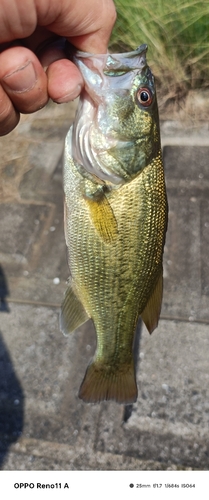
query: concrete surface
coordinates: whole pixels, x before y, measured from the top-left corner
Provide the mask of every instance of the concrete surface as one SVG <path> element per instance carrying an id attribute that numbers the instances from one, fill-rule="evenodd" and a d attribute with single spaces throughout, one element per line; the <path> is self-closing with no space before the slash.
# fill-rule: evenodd
<path id="1" fill-rule="evenodd" d="M 0 263 L 0 470 L 209 470 L 209 258 L 208 254 L 209 234 L 209 145 L 208 124 L 199 122 L 186 124 L 172 119 L 162 121 L 162 135 L 169 206 L 169 221 L 164 260 L 165 288 L 161 320 L 158 328 L 151 337 L 143 326 L 139 341 L 138 370 L 137 374 L 139 394 L 137 403 L 126 409 L 113 403 L 86 405 L 76 396 L 87 365 L 95 350 L 95 335 L 90 321 L 67 339 L 59 332 L 58 321 L 59 308 L 66 285 L 68 270 L 63 230 L 62 153 L 65 134 L 73 118 L 75 105 L 58 106 L 51 103 L 46 108 L 33 115 L 23 117 L 17 129 L 7 136 L 0 139 L 1 152 L 0 169 Z"/>

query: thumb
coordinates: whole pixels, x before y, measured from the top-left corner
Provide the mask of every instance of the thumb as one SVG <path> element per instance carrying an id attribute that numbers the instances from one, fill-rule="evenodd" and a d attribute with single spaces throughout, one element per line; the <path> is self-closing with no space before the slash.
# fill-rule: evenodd
<path id="1" fill-rule="evenodd" d="M 106 53 L 110 36 L 116 19 L 116 11 L 115 6 L 112 0 L 90 0 L 83 2 L 83 0 L 72 1 L 66 0 L 62 4 L 62 9 L 54 21 L 46 26 L 47 28 L 60 36 L 64 37 L 78 49 L 86 52 L 99 53 Z"/>

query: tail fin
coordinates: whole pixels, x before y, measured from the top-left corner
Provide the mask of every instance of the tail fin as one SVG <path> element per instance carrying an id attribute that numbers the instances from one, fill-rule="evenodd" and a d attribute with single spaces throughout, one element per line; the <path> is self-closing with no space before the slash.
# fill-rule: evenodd
<path id="1" fill-rule="evenodd" d="M 137 398 L 137 387 L 135 378 L 134 363 L 127 365 L 123 365 L 118 368 L 118 371 L 115 367 L 112 369 L 106 365 L 93 361 L 88 367 L 79 391 L 79 398 L 88 403 L 95 403 L 103 401 L 112 400 L 122 404 L 130 404 L 135 402 Z"/>

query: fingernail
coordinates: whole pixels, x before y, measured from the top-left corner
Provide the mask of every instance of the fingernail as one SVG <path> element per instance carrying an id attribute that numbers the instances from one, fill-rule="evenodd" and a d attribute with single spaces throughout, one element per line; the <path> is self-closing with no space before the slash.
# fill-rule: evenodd
<path id="1" fill-rule="evenodd" d="M 79 84 L 71 93 L 65 95 L 58 99 L 54 99 L 55 102 L 59 104 L 68 102 L 73 100 L 77 98 L 80 94 L 82 89 L 82 85 Z"/>
<path id="2" fill-rule="evenodd" d="M 8 87 L 8 89 L 18 93 L 22 93 L 30 90 L 35 86 L 37 79 L 34 67 L 31 61 L 28 61 L 25 65 L 6 75 L 4 77 L 2 80 L 4 82 L 3 85 L 4 86 Z"/>

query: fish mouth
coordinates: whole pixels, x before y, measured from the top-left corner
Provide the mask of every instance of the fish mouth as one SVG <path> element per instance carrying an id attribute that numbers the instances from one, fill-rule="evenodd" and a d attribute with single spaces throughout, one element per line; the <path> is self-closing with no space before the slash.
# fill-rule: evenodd
<path id="1" fill-rule="evenodd" d="M 138 55 L 147 50 L 148 47 L 147 44 L 143 44 L 139 46 L 133 51 L 126 52 L 114 53 L 115 58 L 119 57 L 123 57 L 130 58 L 135 57 L 135 55 Z M 111 55 L 111 53 L 103 54 L 87 53 L 89 52 L 80 51 L 74 48 L 75 52 L 78 57 L 93 57 L 97 56 L 101 57 L 102 56 Z M 71 46 L 72 49 L 72 45 L 68 42 L 67 42 L 69 46 Z"/>
<path id="2" fill-rule="evenodd" d="M 102 73 L 108 76 L 120 76 L 128 71 L 139 70 L 143 69 L 147 64 L 146 58 L 146 54 L 148 47 L 146 44 L 142 44 L 133 51 L 127 52 L 115 53 L 113 54 L 108 52 L 105 54 L 99 54 L 84 52 L 78 50 L 68 42 L 66 42 L 66 53 L 69 58 L 77 65 L 82 72 L 82 69 L 79 62 L 84 60 L 84 64 L 91 69 L 101 74 Z"/>

